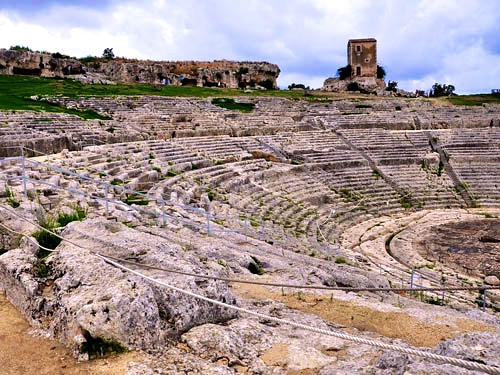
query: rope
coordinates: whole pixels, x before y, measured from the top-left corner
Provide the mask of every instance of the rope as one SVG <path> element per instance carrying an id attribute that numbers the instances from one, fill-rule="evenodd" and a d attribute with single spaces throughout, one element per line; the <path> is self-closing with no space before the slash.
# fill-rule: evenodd
<path id="1" fill-rule="evenodd" d="M 41 245 L 30 236 L 27 235 L 21 232 L 19 232 L 8 227 L 1 223 L 0 222 L 0 226 L 9 231 L 13 233 L 24 237 L 28 239 L 29 241 L 37 246 L 43 250 L 47 251 L 48 252 L 57 252 L 57 250 L 47 248 Z"/>
<path id="2" fill-rule="evenodd" d="M 454 287 L 424 287 L 402 288 L 367 287 L 363 288 L 353 287 L 337 287 L 317 285 L 303 285 L 263 282 L 250 280 L 238 279 L 199 274 L 176 270 L 159 267 L 151 265 L 138 263 L 115 257 L 107 256 L 110 259 L 120 262 L 144 268 L 199 278 L 236 283 L 257 285 L 273 287 L 318 290 L 344 291 L 348 292 L 353 291 L 386 292 L 427 291 L 457 291 L 480 290 L 489 290 L 500 289 L 500 286 Z M 33 222 L 2 206 L 0 207 L 13 215 L 69 243 L 93 254 L 97 253 L 63 237 L 41 226 L 37 223 Z M 30 238 L 31 237 L 19 232 L 14 233 Z M 46 249 L 55 253 L 57 250 Z M 41 247 L 45 250 L 46 248 Z"/>
<path id="3" fill-rule="evenodd" d="M 500 368 L 486 365 L 480 363 L 431 353 L 411 348 L 407 348 L 391 344 L 387 344 L 377 340 L 373 340 L 339 332 L 314 327 L 284 319 L 278 318 L 225 303 L 176 287 L 143 274 L 120 264 L 100 254 L 96 254 L 97 257 L 109 264 L 126 271 L 134 274 L 144 279 L 186 295 L 229 309 L 279 323 L 288 325 L 321 334 L 327 335 L 354 342 L 369 345 L 383 349 L 390 350 L 443 362 L 473 370 L 480 370 L 491 374 L 500 375 Z"/>
<path id="4" fill-rule="evenodd" d="M 101 254 L 85 248 L 82 246 L 64 238 L 53 232 L 36 224 L 4 207 L 0 206 L 4 209 L 25 221 L 38 227 L 43 229 L 67 242 L 80 248 L 88 250 L 92 254 L 109 264 L 145 279 L 183 294 L 226 308 L 232 309 L 236 311 L 272 321 L 317 333 L 331 336 L 350 341 L 362 344 L 366 344 L 383 349 L 395 351 L 406 354 L 418 356 L 462 367 L 473 370 L 479 370 L 491 374 L 500 375 L 500 368 L 479 363 L 431 353 L 411 348 L 406 348 L 391 344 L 387 344 L 377 340 L 368 339 L 340 332 L 332 331 L 310 326 L 284 319 L 278 318 L 225 303 L 176 287 L 148 276 L 124 266 Z M 22 236 L 28 236 L 19 232 Z M 4 226 L 4 228 L 11 229 Z"/>
<path id="5" fill-rule="evenodd" d="M 330 290 L 347 291 L 379 291 L 383 292 L 414 291 L 441 291 L 470 290 L 500 289 L 500 286 L 489 286 L 467 287 L 424 287 L 402 288 L 394 288 L 372 287 L 361 288 L 355 287 L 338 287 L 315 285 L 301 285 L 263 282 L 250 280 L 238 279 L 198 274 L 159 267 L 151 265 L 134 262 L 120 258 L 110 256 L 106 256 L 110 259 L 112 259 L 118 262 L 136 266 L 143 268 L 161 271 L 199 278 L 238 283 L 277 287 L 303 289 Z"/>

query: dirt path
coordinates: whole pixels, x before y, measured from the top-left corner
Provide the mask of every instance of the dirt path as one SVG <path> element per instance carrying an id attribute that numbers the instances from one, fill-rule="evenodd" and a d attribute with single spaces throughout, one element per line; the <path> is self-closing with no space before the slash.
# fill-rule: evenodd
<path id="1" fill-rule="evenodd" d="M 56 375 L 68 374 L 83 375 L 91 374 L 120 375 L 124 374 L 128 362 L 140 359 L 139 354 L 133 352 L 117 356 L 85 362 L 79 362 L 74 359 L 64 346 L 56 341 L 30 335 L 31 327 L 21 315 L 8 301 L 2 293 L 0 293 L 0 375 L 18 375 L 23 374 Z"/>
<path id="2" fill-rule="evenodd" d="M 428 347 L 434 347 L 442 342 L 465 333 L 495 331 L 495 328 L 483 323 L 469 319 L 450 317 L 446 324 L 429 323 L 421 320 L 404 312 L 385 312 L 351 302 L 312 294 L 301 293 L 300 300 L 296 294 L 283 295 L 269 290 L 264 287 L 253 285 L 241 284 L 232 286 L 234 293 L 243 297 L 260 300 L 269 299 L 280 301 L 290 308 L 319 316 L 325 320 L 363 331 L 376 332 L 387 337 L 402 339 L 415 346 Z"/>

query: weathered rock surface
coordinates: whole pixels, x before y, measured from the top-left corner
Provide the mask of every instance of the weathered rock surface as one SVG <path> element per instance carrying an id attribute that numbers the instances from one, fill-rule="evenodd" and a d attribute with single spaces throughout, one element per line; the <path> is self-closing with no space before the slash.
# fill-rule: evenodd
<path id="1" fill-rule="evenodd" d="M 91 253 L 89 248 L 117 257 L 138 260 L 160 266 L 194 272 L 201 272 L 200 263 L 194 258 L 184 255 L 181 249 L 167 242 L 145 235 L 138 236 L 134 231 L 121 224 L 97 220 L 71 223 L 64 232 L 64 237 L 86 248 L 84 249 L 65 242 L 58 246 L 58 252 L 52 254 L 45 260 L 50 273 L 45 281 L 36 276 L 35 270 L 39 261 L 35 255 L 36 246 L 12 250 L 2 256 L 0 263 L 2 274 L 2 288 L 13 302 L 33 324 L 46 330 L 78 353 L 86 340 L 98 338 L 117 341 L 129 347 L 151 350 L 178 336 L 193 326 L 209 322 L 219 322 L 235 317 L 234 313 L 151 283 L 113 267 Z M 236 302 L 224 283 L 212 281 L 195 282 L 190 278 L 157 273 L 153 277 L 199 294 L 229 303 Z M 106 248 L 97 240 L 101 238 L 106 238 Z"/>

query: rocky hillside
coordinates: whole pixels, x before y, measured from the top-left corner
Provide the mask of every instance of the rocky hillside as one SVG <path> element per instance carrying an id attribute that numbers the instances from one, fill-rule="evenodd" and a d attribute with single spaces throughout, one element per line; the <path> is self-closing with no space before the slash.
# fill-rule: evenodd
<path id="1" fill-rule="evenodd" d="M 281 69 L 276 65 L 266 62 L 237 62 L 224 60 L 211 62 L 189 61 L 170 62 L 164 61 L 147 61 L 119 58 L 110 59 L 89 57 L 81 59 L 72 58 L 58 54 L 0 49 L 0 74 L 15 74 L 48 77 L 66 77 L 71 76 L 88 83 L 107 83 L 114 82 L 159 84 L 166 83 L 176 85 L 205 86 L 212 87 L 222 86 L 232 88 L 252 86 L 260 86 L 266 88 L 277 88 L 276 81 Z"/>
<path id="2" fill-rule="evenodd" d="M 88 359 L 109 351 L 134 350 L 141 356 L 127 366 L 126 375 L 173 374 L 479 374 L 482 365 L 491 373 L 500 373 L 500 292 L 499 222 L 500 212 L 500 107 L 496 104 L 476 107 L 445 106 L 418 99 L 347 99 L 316 103 L 271 97 L 236 97 L 234 102 L 252 104 L 250 113 L 221 107 L 221 100 L 144 96 L 80 97 L 52 97 L 46 99 L 65 107 L 96 110 L 109 119 L 89 121 L 70 114 L 9 111 L 0 113 L 0 142 L 10 147 L 0 160 L 0 290 L 37 330 L 62 342 L 75 357 Z M 416 286 L 440 290 L 415 290 Z M 407 348 L 420 354 L 404 354 Z"/>

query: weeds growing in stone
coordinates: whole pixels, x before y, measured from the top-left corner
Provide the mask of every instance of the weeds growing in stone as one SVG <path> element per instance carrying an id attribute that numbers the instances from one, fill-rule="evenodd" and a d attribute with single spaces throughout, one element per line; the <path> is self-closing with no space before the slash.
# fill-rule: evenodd
<path id="1" fill-rule="evenodd" d="M 264 274 L 264 270 L 261 262 L 257 257 L 253 256 L 251 256 L 252 262 L 249 263 L 248 267 L 247 267 L 250 272 L 254 274 L 260 275 Z"/>

